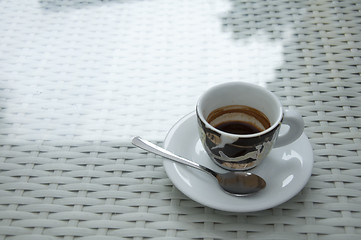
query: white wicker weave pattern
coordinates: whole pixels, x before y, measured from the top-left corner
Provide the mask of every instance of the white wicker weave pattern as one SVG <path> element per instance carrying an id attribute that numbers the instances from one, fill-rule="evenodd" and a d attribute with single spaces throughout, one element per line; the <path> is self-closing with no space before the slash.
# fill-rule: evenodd
<path id="1" fill-rule="evenodd" d="M 361 233 L 361 5 L 360 0 L 320 0 L 312 1 L 270 0 L 187 0 L 181 1 L 59 0 L 7 1 L 0 1 L 0 239 L 13 240 L 74 239 L 84 240 L 107 239 L 297 239 L 319 240 L 360 239 Z M 278 95 L 285 107 L 297 109 L 305 118 L 306 132 L 313 146 L 315 161 L 312 177 L 304 190 L 291 200 L 275 208 L 255 213 L 237 214 L 217 211 L 203 206 L 189 199 L 174 188 L 164 171 L 161 159 L 130 146 L 129 137 L 136 135 L 161 143 L 172 124 L 185 114 L 193 110 L 199 94 L 207 87 L 224 81 L 249 81 L 263 85 Z"/>

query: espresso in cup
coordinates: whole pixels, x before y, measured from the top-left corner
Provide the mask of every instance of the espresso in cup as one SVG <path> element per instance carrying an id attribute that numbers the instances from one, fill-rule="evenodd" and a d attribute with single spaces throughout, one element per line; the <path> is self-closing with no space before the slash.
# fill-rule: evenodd
<path id="1" fill-rule="evenodd" d="M 238 82 L 231 82 L 218 85 L 211 88 L 202 95 L 197 104 L 196 109 L 199 135 L 205 150 L 210 157 L 215 163 L 224 168 L 230 170 L 247 170 L 255 167 L 264 160 L 273 147 L 280 147 L 291 143 L 297 139 L 303 132 L 303 119 L 296 111 L 284 111 L 280 102 L 275 95 L 264 88 L 253 84 Z M 279 137 L 279 131 L 282 124 L 289 125 L 288 131 Z"/>
<path id="2" fill-rule="evenodd" d="M 266 115 L 254 108 L 248 106 L 240 105 L 231 105 L 227 106 L 221 107 L 211 112 L 206 119 L 212 126 L 221 131 L 233 134 L 252 134 L 256 133 L 261 132 L 270 127 L 270 122 Z"/>

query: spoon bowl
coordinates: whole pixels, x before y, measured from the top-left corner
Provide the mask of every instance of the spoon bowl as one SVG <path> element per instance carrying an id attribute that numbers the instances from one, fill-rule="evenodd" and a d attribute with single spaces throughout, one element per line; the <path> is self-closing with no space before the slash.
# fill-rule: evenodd
<path id="1" fill-rule="evenodd" d="M 205 172 L 211 175 L 216 178 L 222 190 L 227 193 L 231 195 L 238 196 L 243 196 L 256 193 L 266 187 L 266 183 L 264 179 L 257 175 L 249 172 L 232 172 L 222 173 L 216 172 L 197 163 L 181 157 L 176 155 L 173 153 L 150 142 L 139 137 L 133 137 L 132 144 L 140 148 L 173 161 L 183 164 Z"/>

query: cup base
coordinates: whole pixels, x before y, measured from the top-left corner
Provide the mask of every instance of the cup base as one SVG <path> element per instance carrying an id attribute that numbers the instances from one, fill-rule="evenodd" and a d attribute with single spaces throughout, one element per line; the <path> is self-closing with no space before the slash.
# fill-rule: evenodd
<path id="1" fill-rule="evenodd" d="M 257 159 L 252 159 L 236 162 L 225 161 L 218 159 L 211 159 L 212 161 L 222 168 L 231 171 L 246 171 L 254 168 L 258 165 L 260 161 L 255 160 Z"/>

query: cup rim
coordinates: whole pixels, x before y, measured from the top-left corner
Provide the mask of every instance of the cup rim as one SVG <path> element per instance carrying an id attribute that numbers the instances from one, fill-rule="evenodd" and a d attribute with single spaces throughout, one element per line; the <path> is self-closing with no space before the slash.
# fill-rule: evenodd
<path id="1" fill-rule="evenodd" d="M 282 121 L 284 115 L 282 106 L 278 98 L 271 92 L 267 89 L 258 85 L 250 83 L 244 82 L 227 82 L 225 83 L 224 83 L 213 86 L 204 92 L 199 98 L 196 105 L 196 112 L 199 119 L 204 123 L 206 127 L 220 134 L 234 138 L 247 138 L 258 137 L 268 133 L 272 131 L 278 126 L 279 126 Z M 200 110 L 200 105 L 201 101 L 209 91 L 222 86 L 226 86 L 227 85 L 240 85 L 253 87 L 265 92 L 267 94 L 272 98 L 274 99 L 277 104 L 280 111 L 280 113 L 277 117 L 276 121 L 268 128 L 260 132 L 251 134 L 235 134 L 222 131 L 214 127 L 206 121 L 206 120 Z"/>

